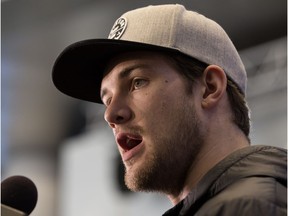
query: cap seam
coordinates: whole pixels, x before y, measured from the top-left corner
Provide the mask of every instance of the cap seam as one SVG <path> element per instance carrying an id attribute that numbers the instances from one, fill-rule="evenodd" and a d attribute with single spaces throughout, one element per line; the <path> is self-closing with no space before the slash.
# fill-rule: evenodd
<path id="1" fill-rule="evenodd" d="M 179 7 L 175 7 L 174 12 L 173 10 L 173 15 L 171 16 L 172 22 L 172 26 L 171 24 L 172 28 L 170 29 L 169 42 L 168 47 L 175 48 L 173 49 L 177 48 L 175 46 L 175 41 L 177 41 L 177 34 L 176 34 L 178 26 L 176 24 L 176 15 L 180 16 L 179 15 Z M 176 6 L 178 6 L 177 3 Z M 173 36 L 174 34 L 174 38 Z"/>

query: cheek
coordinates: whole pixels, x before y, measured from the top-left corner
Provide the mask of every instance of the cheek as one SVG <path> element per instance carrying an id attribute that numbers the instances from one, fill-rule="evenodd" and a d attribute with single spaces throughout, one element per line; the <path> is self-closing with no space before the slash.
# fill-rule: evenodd
<path id="1" fill-rule="evenodd" d="M 161 116 L 165 114 L 172 105 L 173 102 L 174 101 L 169 98 L 169 95 L 165 94 L 161 93 L 163 94 L 156 94 L 152 96 L 147 95 L 147 99 L 145 103 L 143 105 L 145 108 L 144 113 L 145 111 L 148 113 L 152 115 L 154 114 L 155 115 Z"/>
<path id="2" fill-rule="evenodd" d="M 135 120 L 140 124 L 143 126 L 148 127 L 153 127 L 157 125 L 163 121 L 166 117 L 165 118 L 165 114 L 167 111 L 167 107 L 169 107 L 169 102 L 166 97 L 167 96 L 157 94 L 145 93 L 140 96 L 136 99 L 135 97 L 133 105 L 135 113 Z"/>
<path id="3" fill-rule="evenodd" d="M 179 107 L 179 102 L 181 103 L 183 96 L 180 92 L 175 86 L 169 86 L 165 81 L 163 86 L 163 82 L 155 88 L 147 90 L 133 96 L 133 103 L 135 114 L 136 120 L 142 121 L 146 124 L 151 124 L 152 128 L 157 125 L 158 127 L 161 122 L 163 124 L 169 120 L 173 115 L 174 117 L 176 112 L 181 112 L 181 107 Z"/>

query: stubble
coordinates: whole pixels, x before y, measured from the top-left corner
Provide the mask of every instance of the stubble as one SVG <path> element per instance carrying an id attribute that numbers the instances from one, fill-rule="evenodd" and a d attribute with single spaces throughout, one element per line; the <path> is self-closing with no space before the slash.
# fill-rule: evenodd
<path id="1" fill-rule="evenodd" d="M 177 113 L 171 113 L 166 122 L 166 127 L 156 134 L 153 140 L 153 150 L 146 156 L 145 161 L 138 167 L 132 171 L 126 169 L 125 180 L 127 187 L 133 191 L 144 191 L 146 192 L 155 191 L 167 194 L 176 195 L 180 193 L 184 185 L 189 168 L 191 167 L 201 147 L 203 140 L 201 133 L 199 120 L 193 107 L 188 108 L 186 103 L 178 105 L 184 109 Z"/>

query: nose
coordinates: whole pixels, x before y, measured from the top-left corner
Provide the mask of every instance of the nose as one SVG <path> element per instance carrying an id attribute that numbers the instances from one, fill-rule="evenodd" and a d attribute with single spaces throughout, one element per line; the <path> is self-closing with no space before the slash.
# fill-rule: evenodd
<path id="1" fill-rule="evenodd" d="M 129 121 L 132 117 L 132 111 L 131 109 L 126 102 L 120 99 L 114 99 L 116 100 L 112 100 L 105 112 L 104 117 L 106 121 L 112 129 L 116 127 L 116 125 L 123 124 Z"/>

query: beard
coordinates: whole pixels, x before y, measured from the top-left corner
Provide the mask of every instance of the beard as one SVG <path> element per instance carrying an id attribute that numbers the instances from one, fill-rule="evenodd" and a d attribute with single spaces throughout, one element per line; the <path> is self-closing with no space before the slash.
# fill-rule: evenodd
<path id="1" fill-rule="evenodd" d="M 203 143 L 203 137 L 200 128 L 200 122 L 195 111 L 194 107 L 190 108 L 185 104 L 179 105 L 183 110 L 180 112 L 170 112 L 164 123 L 157 123 L 157 125 L 165 125 L 165 127 L 159 129 L 158 133 L 154 133 L 153 140 L 153 147 L 145 157 L 145 161 L 137 166 L 126 168 L 125 177 L 125 182 L 128 188 L 133 191 L 143 191 L 147 192 L 156 191 L 162 193 L 175 195 L 180 193 L 184 185 L 187 174 L 195 159 Z"/>

